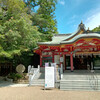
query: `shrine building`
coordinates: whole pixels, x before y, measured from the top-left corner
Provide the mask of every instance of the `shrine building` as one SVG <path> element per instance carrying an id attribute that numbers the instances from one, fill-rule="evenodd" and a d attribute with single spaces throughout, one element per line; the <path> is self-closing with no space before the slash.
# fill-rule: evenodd
<path id="1" fill-rule="evenodd" d="M 63 65 L 63 70 L 72 70 L 70 71 L 79 70 L 87 70 L 88 68 L 91 69 L 100 69 L 100 34 L 98 33 L 94 33 L 89 30 L 90 29 L 86 30 L 85 27 L 85 25 L 81 22 L 78 27 L 77 31 L 73 33 L 67 34 L 57 34 L 52 37 L 52 41 L 46 42 L 38 42 L 38 48 L 33 50 L 35 51 L 34 52 L 40 55 L 40 67 L 44 67 L 46 62 L 59 64 L 57 65 L 60 67 L 62 63 Z"/>

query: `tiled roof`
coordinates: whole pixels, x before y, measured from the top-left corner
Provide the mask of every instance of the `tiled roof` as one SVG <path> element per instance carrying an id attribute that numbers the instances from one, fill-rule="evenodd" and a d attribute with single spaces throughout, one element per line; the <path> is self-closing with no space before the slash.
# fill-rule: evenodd
<path id="1" fill-rule="evenodd" d="M 88 38 L 93 37 L 94 38 L 95 37 L 100 38 L 100 34 L 96 33 L 88 33 L 90 34 L 83 33 L 85 34 L 81 34 L 76 36 L 72 39 L 68 41 L 61 41 L 61 44 L 66 43 L 72 43 L 78 39 L 83 38 Z"/>
<path id="2" fill-rule="evenodd" d="M 64 38 L 65 40 L 67 36 L 72 35 L 70 34 L 57 34 L 52 37 L 52 41 L 48 42 L 38 42 L 38 44 L 50 44 L 48 45 L 52 44 L 50 45 L 55 44 L 60 44 L 62 40 L 63 42 Z"/>
<path id="3" fill-rule="evenodd" d="M 63 35 L 59 36 L 54 36 L 52 41 L 48 42 L 38 42 L 38 44 L 44 45 L 42 44 L 51 45 L 56 45 L 63 44 L 67 43 L 65 44 L 70 43 L 71 43 L 77 40 L 77 39 L 84 38 L 88 38 L 93 37 L 94 38 L 95 37 L 100 38 L 100 34 L 96 33 L 88 33 L 90 34 L 84 33 L 85 34 L 80 34 L 67 41 L 64 41 L 69 37 L 63 36 L 65 35 L 61 36 Z M 69 34 L 69 36 L 70 36 L 70 35 Z"/>
<path id="4" fill-rule="evenodd" d="M 96 37 L 100 38 L 100 34 L 96 33 L 90 33 L 92 32 L 86 33 L 86 32 L 84 24 L 81 22 L 81 24 L 79 24 L 77 31 L 73 33 L 65 34 L 57 34 L 52 37 L 52 41 L 48 42 L 38 42 L 39 45 L 57 45 L 65 43 L 71 43 L 80 38 L 88 37 L 86 38 L 92 37 Z M 84 33 L 81 34 L 77 34 L 80 33 L 81 30 L 84 30 L 82 32 Z"/>

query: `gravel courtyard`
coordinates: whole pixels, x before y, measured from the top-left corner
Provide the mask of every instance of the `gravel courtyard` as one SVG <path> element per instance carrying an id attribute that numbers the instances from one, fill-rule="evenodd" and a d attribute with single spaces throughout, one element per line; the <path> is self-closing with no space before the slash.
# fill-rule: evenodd
<path id="1" fill-rule="evenodd" d="M 43 87 L 0 87 L 0 100 L 100 100 L 100 92 L 88 91 L 90 92 L 86 91 L 61 91 L 57 89 L 47 90 L 43 90 Z"/>

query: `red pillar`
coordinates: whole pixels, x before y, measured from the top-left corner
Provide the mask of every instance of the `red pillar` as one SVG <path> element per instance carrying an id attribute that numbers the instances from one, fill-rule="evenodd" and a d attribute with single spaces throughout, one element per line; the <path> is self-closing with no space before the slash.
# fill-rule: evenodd
<path id="1" fill-rule="evenodd" d="M 71 71 L 73 71 L 73 53 L 70 54 L 70 59 Z"/>
<path id="2" fill-rule="evenodd" d="M 42 67 L 42 50 L 40 53 L 40 67 Z"/>
<path id="3" fill-rule="evenodd" d="M 65 71 L 67 66 L 66 63 L 66 55 L 64 55 L 64 57 L 65 63 L 64 61 L 65 65 L 64 63 L 65 67 Z"/>
<path id="4" fill-rule="evenodd" d="M 52 61 L 54 64 L 54 52 L 52 52 Z"/>

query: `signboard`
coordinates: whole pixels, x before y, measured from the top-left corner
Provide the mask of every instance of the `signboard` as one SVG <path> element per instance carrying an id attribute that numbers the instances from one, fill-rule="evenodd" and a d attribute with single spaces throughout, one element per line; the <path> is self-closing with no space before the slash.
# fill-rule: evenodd
<path id="1" fill-rule="evenodd" d="M 60 62 L 63 62 L 63 57 L 60 57 Z"/>
<path id="2" fill-rule="evenodd" d="M 49 65 L 49 63 L 45 63 L 45 67 L 48 67 Z"/>
<path id="3" fill-rule="evenodd" d="M 54 82 L 55 84 L 54 75 L 54 67 L 45 67 L 45 88 L 54 88 Z"/>

